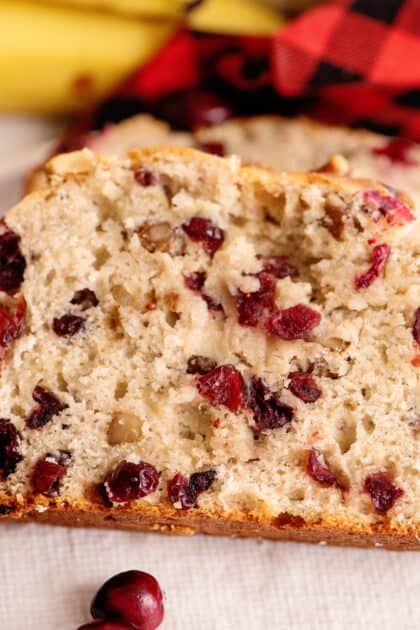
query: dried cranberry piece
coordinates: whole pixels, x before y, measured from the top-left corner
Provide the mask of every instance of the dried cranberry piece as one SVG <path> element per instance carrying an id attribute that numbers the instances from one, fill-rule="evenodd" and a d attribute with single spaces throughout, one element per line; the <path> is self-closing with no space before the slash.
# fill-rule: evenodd
<path id="1" fill-rule="evenodd" d="M 156 174 L 143 167 L 138 169 L 134 173 L 134 178 L 136 182 L 140 185 L 144 187 L 148 187 L 156 184 L 158 180 Z"/>
<path id="2" fill-rule="evenodd" d="M 61 412 L 61 411 L 67 407 L 57 399 L 55 395 L 39 386 L 38 386 L 33 390 L 32 397 L 38 404 L 32 411 L 25 421 L 26 425 L 27 426 L 32 429 L 39 429 L 49 422 L 53 417 Z"/>
<path id="3" fill-rule="evenodd" d="M 197 292 L 201 292 L 202 287 L 203 287 L 206 280 L 207 276 L 205 272 L 194 272 L 184 276 L 184 281 L 187 288 L 193 291 Z"/>
<path id="4" fill-rule="evenodd" d="M 416 342 L 420 345 L 420 307 L 416 309 L 414 316 L 414 321 L 412 331 L 413 337 Z"/>
<path id="5" fill-rule="evenodd" d="M 176 473 L 174 477 L 168 481 L 168 497 L 172 504 L 180 503 L 182 509 L 188 509 L 197 507 L 197 500 L 199 495 L 209 489 L 213 483 L 216 477 L 216 470 L 208 470 L 208 471 L 193 473 L 189 479 L 181 473 Z"/>
<path id="6" fill-rule="evenodd" d="M 0 306 L 0 347 L 7 347 L 15 340 L 20 337 L 23 331 L 25 322 L 27 304 L 22 294 L 20 295 L 17 301 L 15 311 L 13 312 L 4 306 Z"/>
<path id="7" fill-rule="evenodd" d="M 151 465 L 142 461 L 137 464 L 130 462 L 124 460 L 105 479 L 104 486 L 109 500 L 114 503 L 124 503 L 145 497 L 155 491 L 159 483 L 159 475 L 156 469 Z"/>
<path id="8" fill-rule="evenodd" d="M 208 141 L 210 142 L 197 143 L 196 148 L 204 152 L 222 157 L 225 155 L 225 147 L 222 142 Z"/>
<path id="9" fill-rule="evenodd" d="M 17 464 L 23 459 L 19 451 L 20 443 L 20 435 L 11 421 L 7 419 L 0 419 L 0 480 L 3 481 L 11 474 L 15 471 Z"/>
<path id="10" fill-rule="evenodd" d="M 363 193 L 363 197 L 369 207 L 374 209 L 374 212 L 379 214 L 373 215 L 373 220 L 376 221 L 380 218 L 379 215 L 380 214 L 385 217 L 389 225 L 394 226 L 402 226 L 415 220 L 415 216 L 407 204 L 393 194 L 387 195 L 375 190 L 368 190 Z"/>
<path id="11" fill-rule="evenodd" d="M 6 516 L 10 514 L 13 510 L 13 508 L 12 506 L 4 505 L 0 505 L 0 516 Z"/>
<path id="12" fill-rule="evenodd" d="M 183 224 L 182 228 L 187 235 L 192 241 L 201 243 L 205 251 L 211 256 L 213 256 L 223 243 L 225 238 L 224 231 L 208 219 L 200 217 L 192 217 L 188 224 Z"/>
<path id="13" fill-rule="evenodd" d="M 120 620 L 122 624 L 126 623 L 138 630 L 154 630 L 162 623 L 164 615 L 163 600 L 163 595 L 158 582 L 152 575 L 141 571 L 133 570 L 114 575 L 98 591 L 91 604 L 91 616 L 96 619 L 112 619 L 115 624 Z M 109 626 L 110 630 L 114 630 L 113 626 Z M 115 626 L 115 630 L 119 630 L 118 626 Z"/>
<path id="14" fill-rule="evenodd" d="M 193 473 L 190 477 L 189 484 L 189 493 L 197 496 L 202 493 L 206 491 L 210 488 L 214 481 L 216 477 L 216 470 L 208 470 L 206 471 Z"/>
<path id="15" fill-rule="evenodd" d="M 277 393 L 271 391 L 261 378 L 254 376 L 251 380 L 249 386 L 247 405 L 253 412 L 253 416 L 255 425 L 254 429 L 257 433 L 282 427 L 293 420 L 294 414 L 293 408 L 281 401 Z"/>
<path id="16" fill-rule="evenodd" d="M 321 395 L 321 391 L 312 375 L 307 373 L 300 372 L 290 373 L 289 376 L 290 382 L 289 387 L 290 391 L 301 400 L 306 403 L 311 403 L 316 401 Z"/>
<path id="17" fill-rule="evenodd" d="M 283 310 L 279 310 L 264 323 L 264 329 L 268 334 L 277 336 L 284 340 L 289 340 L 306 339 L 315 327 L 319 325 L 321 320 L 321 316 L 318 312 L 303 304 L 298 304 L 294 306 Z"/>
<path id="18" fill-rule="evenodd" d="M 62 479 L 64 477 L 71 462 L 71 458 L 68 452 L 61 451 L 57 453 L 49 453 L 43 458 L 38 461 L 35 466 L 32 477 L 32 486 L 35 492 L 50 497 L 56 497 L 59 493 L 59 486 Z"/>
<path id="19" fill-rule="evenodd" d="M 198 374 L 202 375 L 206 374 L 214 369 L 217 365 L 216 361 L 208 357 L 197 355 L 193 355 L 195 356 L 190 357 L 187 364 L 187 374 Z"/>
<path id="20" fill-rule="evenodd" d="M 183 509 L 188 509 L 196 507 L 196 497 L 189 495 L 189 481 L 187 477 L 180 473 L 176 473 L 172 479 L 168 481 L 168 497 L 171 503 L 175 505 L 175 504 L 179 503 Z"/>
<path id="21" fill-rule="evenodd" d="M 328 464 L 323 454 L 317 448 L 312 448 L 309 454 L 307 464 L 307 472 L 313 479 L 322 485 L 327 486 L 332 486 L 341 487 L 336 476 L 330 469 Z"/>
<path id="22" fill-rule="evenodd" d="M 209 311 L 216 312 L 224 312 L 223 306 L 215 302 L 213 298 L 206 294 L 202 292 L 202 288 L 206 280 L 207 276 L 205 272 L 194 272 L 184 276 L 184 280 L 186 287 L 195 292 L 200 293 L 201 297 L 206 303 Z"/>
<path id="23" fill-rule="evenodd" d="M 391 247 L 385 243 L 384 244 L 378 245 L 373 248 L 371 258 L 371 267 L 364 273 L 355 276 L 355 286 L 357 290 L 368 288 L 379 276 L 383 269 L 391 253 Z"/>
<path id="24" fill-rule="evenodd" d="M 261 258 L 263 265 L 264 271 L 273 275 L 278 279 L 282 279 L 288 276 L 292 276 L 296 273 L 296 269 L 291 265 L 290 265 L 285 257 L 281 256 L 269 256 Z"/>
<path id="25" fill-rule="evenodd" d="M 241 326 L 256 326 L 262 321 L 263 317 L 268 316 L 274 308 L 275 282 L 270 274 L 261 271 L 258 276 L 260 287 L 257 291 L 250 293 L 239 291 L 236 297 L 236 306 L 238 313 L 238 321 Z"/>
<path id="26" fill-rule="evenodd" d="M 393 482 L 393 476 L 389 473 L 380 471 L 369 475 L 365 478 L 364 485 L 364 491 L 370 494 L 372 502 L 376 510 L 381 513 L 385 513 L 391 508 L 392 508 L 396 500 L 401 497 L 405 492 L 401 489 L 396 487 Z"/>
<path id="27" fill-rule="evenodd" d="M 78 630 L 133 630 L 133 626 L 122 621 L 106 620 L 98 620 L 83 625 L 78 628 Z"/>
<path id="28" fill-rule="evenodd" d="M 243 378 L 241 374 L 233 365 L 228 364 L 219 366 L 210 372 L 198 378 L 196 382 L 196 386 L 200 394 L 212 405 L 223 405 L 232 411 L 237 411 L 244 403 L 244 392 L 245 386 Z"/>
<path id="29" fill-rule="evenodd" d="M 374 148 L 373 153 L 377 155 L 382 155 L 388 158 L 393 163 L 399 163 L 405 165 L 415 165 L 417 162 L 408 157 L 408 153 L 411 148 L 415 146 L 415 143 L 407 138 L 401 137 L 397 137 L 391 139 L 384 147 Z"/>
<path id="30" fill-rule="evenodd" d="M 90 308 L 95 307 L 100 303 L 94 291 L 93 291 L 88 288 L 76 291 L 73 297 L 70 302 L 72 304 L 80 306 L 80 310 L 83 311 L 87 310 Z"/>
<path id="31" fill-rule="evenodd" d="M 82 317 L 68 313 L 59 318 L 53 318 L 53 329 L 55 333 L 59 336 L 65 337 L 69 337 L 73 336 L 78 333 L 85 323 L 85 319 Z"/>
<path id="32" fill-rule="evenodd" d="M 19 288 L 22 282 L 26 264 L 25 259 L 21 253 L 19 246 L 20 236 L 10 229 L 3 220 L 0 220 L 0 290 L 10 293 L 16 292 Z"/>

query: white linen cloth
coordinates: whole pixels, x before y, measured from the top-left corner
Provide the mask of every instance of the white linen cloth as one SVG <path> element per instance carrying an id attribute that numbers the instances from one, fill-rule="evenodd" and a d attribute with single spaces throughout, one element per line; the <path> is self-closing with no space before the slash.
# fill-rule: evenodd
<path id="1" fill-rule="evenodd" d="M 166 614 L 162 630 L 418 630 L 420 626 L 420 555 L 414 552 L 388 552 L 381 549 L 366 550 L 344 549 L 315 545 L 201 537 L 185 538 L 127 532 L 75 529 L 0 522 L 0 630 L 74 630 L 89 619 L 89 601 L 103 581 L 120 571 L 136 568 L 150 572 L 158 579 L 166 594 Z M 49 147 L 58 126 L 41 121 L 8 117 L 0 120 L 0 208 L 3 212 L 17 200 L 23 173 L 37 162 Z"/>

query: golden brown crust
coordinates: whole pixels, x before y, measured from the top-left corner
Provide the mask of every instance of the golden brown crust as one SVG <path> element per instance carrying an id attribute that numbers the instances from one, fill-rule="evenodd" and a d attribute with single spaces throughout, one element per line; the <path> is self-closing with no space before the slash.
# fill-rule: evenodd
<path id="1" fill-rule="evenodd" d="M 403 528 L 391 528 L 387 522 L 368 526 L 326 522 L 306 523 L 299 517 L 283 514 L 274 519 L 248 514 L 208 513 L 198 509 L 188 510 L 177 510 L 169 506 L 156 507 L 144 504 L 135 508 L 109 508 L 102 505 L 84 502 L 79 506 L 48 504 L 43 498 L 16 508 L 8 517 L 21 522 L 34 521 L 39 523 L 66 526 L 105 528 L 183 535 L 205 534 L 210 535 L 263 538 L 276 541 L 290 541 L 363 547 L 382 547 L 395 550 L 420 550 L 420 538 L 414 532 Z"/>

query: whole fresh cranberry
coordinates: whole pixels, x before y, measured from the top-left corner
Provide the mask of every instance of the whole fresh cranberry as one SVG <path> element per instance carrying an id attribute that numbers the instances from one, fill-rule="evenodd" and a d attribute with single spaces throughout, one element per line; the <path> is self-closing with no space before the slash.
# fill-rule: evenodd
<path id="1" fill-rule="evenodd" d="M 162 623 L 164 615 L 163 598 L 162 592 L 156 579 L 149 574 L 141 571 L 133 570 L 120 573 L 109 579 L 100 589 L 94 598 L 91 605 L 91 614 L 94 619 L 110 619 L 129 624 L 137 630 L 154 630 Z M 107 625 L 102 629 L 107 630 Z M 110 626 L 110 630 L 114 627 Z"/>
<path id="2" fill-rule="evenodd" d="M 133 626 L 124 622 L 117 621 L 111 620 L 98 620 L 83 625 L 78 628 L 78 630 L 129 630 L 133 630 Z"/>

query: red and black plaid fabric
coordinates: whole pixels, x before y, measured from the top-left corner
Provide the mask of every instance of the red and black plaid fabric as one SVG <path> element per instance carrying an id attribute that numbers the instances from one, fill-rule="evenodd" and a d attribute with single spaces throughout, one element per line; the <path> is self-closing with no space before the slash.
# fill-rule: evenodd
<path id="1" fill-rule="evenodd" d="M 193 33 L 185 29 L 179 31 L 154 59 L 135 73 L 95 112 L 93 124 L 97 126 L 120 119 L 141 111 L 149 111 L 168 120 L 176 127 L 190 128 L 203 123 L 218 122 L 230 114 L 245 115 L 261 113 L 308 114 L 325 121 L 372 128 L 393 134 L 401 134 L 420 141 L 420 0 L 337 0 L 323 3 L 297 17 L 273 37 L 239 37 Z"/>
<path id="2" fill-rule="evenodd" d="M 284 96 L 299 96 L 310 92 L 318 97 L 313 114 L 327 120 L 349 124 L 379 125 L 389 130 L 420 139 L 420 0 L 336 0 L 322 5 L 302 15 L 275 37 L 272 57 L 274 86 Z"/>

